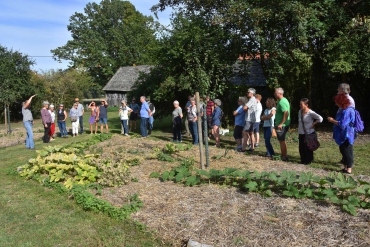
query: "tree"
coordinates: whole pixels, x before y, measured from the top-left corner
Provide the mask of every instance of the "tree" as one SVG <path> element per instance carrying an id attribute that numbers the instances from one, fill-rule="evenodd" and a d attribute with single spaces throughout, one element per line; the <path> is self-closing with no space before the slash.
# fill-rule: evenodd
<path id="1" fill-rule="evenodd" d="M 30 79 L 31 75 L 31 71 L 30 67 L 35 63 L 28 56 L 21 53 L 17 51 L 9 50 L 6 47 L 0 46 L 0 103 L 10 106 L 9 105 L 23 99 L 25 95 L 31 95 L 34 90 L 28 83 Z"/>
<path id="2" fill-rule="evenodd" d="M 90 97 L 89 92 L 93 89 L 97 87 L 90 76 L 85 72 L 81 69 L 75 69 L 71 68 L 71 69 L 57 71 L 55 70 L 50 70 L 43 73 L 42 77 L 44 81 L 45 94 L 44 97 L 52 103 L 57 104 L 65 104 L 67 108 L 73 105 L 75 97 L 79 98 Z"/>
<path id="3" fill-rule="evenodd" d="M 212 24 L 203 16 L 196 16 L 186 17 L 181 13 L 177 13 L 172 20 L 172 29 L 168 30 L 161 35 L 161 46 L 156 55 L 157 63 L 151 74 L 146 76 L 144 74 L 134 87 L 134 93 L 137 97 L 141 95 L 150 95 L 153 100 L 162 103 L 156 105 L 156 111 L 161 111 L 161 105 L 164 111 L 168 110 L 168 105 L 172 105 L 173 99 L 183 100 L 187 100 L 187 95 L 194 94 L 197 90 L 202 95 L 209 94 L 213 97 L 222 95 L 229 86 L 229 80 L 232 74 L 232 66 L 235 62 L 238 55 L 237 51 L 233 51 L 234 44 L 229 42 L 229 38 L 221 26 Z"/>
<path id="4" fill-rule="evenodd" d="M 156 49 L 157 43 L 155 36 L 155 25 L 153 18 L 145 16 L 138 12 L 130 2 L 118 0 L 103 0 L 100 4 L 94 3 L 88 3 L 85 8 L 84 13 L 76 13 L 70 17 L 70 23 L 67 28 L 71 32 L 72 40 L 68 41 L 66 45 L 57 48 L 51 51 L 57 60 L 63 59 L 70 60 L 71 67 L 76 68 L 81 66 L 87 68 L 88 73 L 103 87 L 120 66 L 130 66 L 134 64 L 150 64 L 152 61 L 152 52 Z"/>

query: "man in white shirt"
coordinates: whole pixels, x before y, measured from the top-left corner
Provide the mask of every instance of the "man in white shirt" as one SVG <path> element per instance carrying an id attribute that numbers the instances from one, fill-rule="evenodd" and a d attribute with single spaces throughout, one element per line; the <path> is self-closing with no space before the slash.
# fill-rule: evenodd
<path id="1" fill-rule="evenodd" d="M 255 135 L 255 145 L 253 146 L 257 147 L 259 146 L 259 142 L 260 138 L 259 134 L 259 130 L 261 119 L 262 110 L 263 110 L 261 102 L 262 98 L 263 97 L 259 94 L 255 94 L 257 95 L 255 97 L 257 102 L 256 115 L 256 122 L 254 123 L 253 132 Z"/>

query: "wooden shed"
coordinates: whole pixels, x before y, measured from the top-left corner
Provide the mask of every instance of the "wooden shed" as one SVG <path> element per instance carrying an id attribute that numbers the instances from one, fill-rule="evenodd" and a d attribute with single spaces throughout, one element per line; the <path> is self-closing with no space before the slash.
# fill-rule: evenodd
<path id="1" fill-rule="evenodd" d="M 127 101 L 127 93 L 130 92 L 132 87 L 139 77 L 140 73 L 149 73 L 153 66 L 147 65 L 142 65 L 138 66 L 130 66 L 120 67 L 114 75 L 108 82 L 103 89 L 106 94 L 106 100 L 110 106 L 117 106 L 121 105 L 121 101 L 123 100 Z"/>

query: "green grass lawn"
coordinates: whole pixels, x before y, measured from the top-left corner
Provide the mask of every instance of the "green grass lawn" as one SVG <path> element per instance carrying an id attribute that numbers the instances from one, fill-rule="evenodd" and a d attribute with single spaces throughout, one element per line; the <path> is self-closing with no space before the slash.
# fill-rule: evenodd
<path id="1" fill-rule="evenodd" d="M 131 220 L 114 220 L 100 213 L 86 212 L 72 200 L 68 200 L 65 195 L 58 194 L 55 190 L 48 189 L 33 181 L 29 181 L 18 176 L 14 171 L 17 166 L 26 163 L 28 159 L 37 156 L 34 151 L 25 149 L 23 144 L 0 149 L 1 162 L 0 167 L 0 222 L 2 226 L 0 233 L 0 246 L 140 246 L 165 246 L 155 234 L 149 232 Z M 315 162 L 310 166 L 328 170 L 339 170 L 341 166 L 337 163 L 340 159 L 339 147 L 333 141 L 321 141 L 321 146 L 315 153 Z M 355 145 L 355 157 L 354 174 L 370 175 L 370 157 L 369 153 L 370 143 Z M 169 117 L 161 120 L 155 120 L 152 137 L 162 141 L 167 139 L 162 132 L 171 132 L 171 120 Z M 288 154 L 291 162 L 299 162 L 297 134 L 293 132 L 288 135 Z M 84 125 L 87 133 L 74 138 L 63 139 L 58 137 L 50 145 L 61 145 L 70 143 L 74 141 L 82 141 L 89 138 L 89 126 L 88 122 L 89 114 L 84 115 Z M 113 109 L 108 113 L 110 133 L 120 133 L 120 123 L 117 110 Z M 221 137 L 222 148 L 235 148 L 235 143 L 231 133 Z M 255 155 L 264 155 L 266 148 L 262 145 L 256 149 Z M 277 153 L 281 152 L 277 141 L 273 139 L 273 145 Z M 43 144 L 40 140 L 36 140 L 36 149 L 40 149 L 47 144 Z M 12 128 L 23 128 L 22 123 L 12 123 Z M 140 134 L 140 121 L 138 121 L 136 130 L 130 132 Z M 263 135 L 259 143 L 263 143 Z M 214 144 L 213 139 L 209 144 Z M 40 122 L 35 123 L 41 126 Z"/>

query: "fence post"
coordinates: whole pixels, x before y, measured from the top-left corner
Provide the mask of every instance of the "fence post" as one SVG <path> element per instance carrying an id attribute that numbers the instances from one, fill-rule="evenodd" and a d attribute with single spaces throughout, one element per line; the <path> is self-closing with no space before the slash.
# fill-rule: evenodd
<path id="1" fill-rule="evenodd" d="M 203 171 L 204 167 L 203 148 L 203 143 L 202 126 L 202 120 L 200 109 L 200 105 L 199 92 L 196 92 L 196 103 L 197 115 L 198 133 L 199 143 L 200 157 L 200 161 L 201 167 L 200 167 Z"/>

